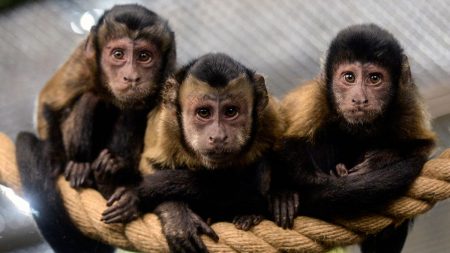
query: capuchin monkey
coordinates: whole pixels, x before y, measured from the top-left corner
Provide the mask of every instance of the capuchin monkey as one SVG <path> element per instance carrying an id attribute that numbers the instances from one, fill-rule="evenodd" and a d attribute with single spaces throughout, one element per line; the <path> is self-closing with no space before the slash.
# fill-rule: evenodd
<path id="1" fill-rule="evenodd" d="M 65 210 L 55 184 L 57 176 L 63 173 L 73 187 L 91 186 L 97 189 L 104 197 L 109 198 L 116 190 L 126 195 L 130 186 L 140 182 L 139 162 L 143 147 L 147 115 L 160 102 L 162 88 L 165 80 L 174 68 L 176 54 L 174 34 L 166 21 L 153 12 L 139 5 L 118 5 L 106 11 L 93 28 L 85 42 L 77 48 L 73 54 L 46 85 L 40 94 L 38 122 L 41 141 L 30 133 L 20 133 L 17 139 L 17 158 L 26 197 L 31 201 L 33 207 L 38 213 L 35 219 L 44 237 L 56 252 L 111 252 L 113 248 L 98 243 L 83 236 L 73 225 Z M 127 201 L 132 207 L 134 199 L 131 194 Z"/>
<path id="2" fill-rule="evenodd" d="M 163 96 L 163 102 L 158 109 L 151 112 L 148 119 L 144 151 L 141 162 L 141 169 L 146 176 L 135 192 L 141 201 L 140 210 L 145 212 L 154 210 L 162 222 L 162 228 L 172 252 L 208 252 L 199 235 L 205 234 L 217 241 L 219 237 L 201 218 L 210 218 L 215 221 L 222 220 L 232 220 L 238 228 L 246 230 L 259 223 L 267 210 L 267 192 L 270 185 L 270 170 L 263 158 L 272 148 L 278 136 L 283 132 L 284 126 L 278 111 L 278 105 L 267 93 L 264 78 L 226 55 L 222 54 L 207 54 L 191 62 L 179 70 L 166 83 Z M 113 195 L 108 202 L 111 207 L 104 212 L 103 219 L 108 223 L 122 221 L 122 217 L 130 217 L 135 210 L 120 204 L 122 196 L 118 193 Z"/>
<path id="3" fill-rule="evenodd" d="M 322 76 L 312 81 L 288 94 L 281 103 L 287 118 L 287 129 L 281 141 L 280 149 L 276 152 L 273 172 L 271 209 L 277 224 L 285 228 L 292 226 L 297 210 L 302 214 L 328 219 L 339 217 L 353 217 L 367 213 L 380 211 L 393 200 L 404 194 L 420 172 L 435 144 L 435 134 L 431 132 L 429 122 L 411 75 L 408 60 L 397 40 L 388 32 L 373 24 L 350 26 L 338 33 L 329 47 Z M 361 245 L 362 252 L 400 252 L 407 236 L 409 221 L 405 222 L 397 227 L 391 226 L 378 234 L 367 238 Z"/>

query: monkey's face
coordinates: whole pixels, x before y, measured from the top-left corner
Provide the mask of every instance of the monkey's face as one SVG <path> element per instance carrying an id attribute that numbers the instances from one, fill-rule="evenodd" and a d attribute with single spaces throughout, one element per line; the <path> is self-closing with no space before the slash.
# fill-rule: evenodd
<path id="1" fill-rule="evenodd" d="M 112 39 L 105 44 L 101 51 L 101 62 L 103 81 L 113 95 L 120 106 L 126 107 L 144 103 L 147 97 L 157 92 L 158 88 L 156 83 L 161 63 L 160 53 L 157 47 L 152 43 L 143 39 L 133 40 L 127 37 L 116 39 Z"/>
<path id="2" fill-rule="evenodd" d="M 186 144 L 198 155 L 204 165 L 209 168 L 213 168 L 226 166 L 240 155 L 243 148 L 249 141 L 251 134 L 252 125 L 253 95 L 253 89 L 246 79 L 240 78 L 231 81 L 223 87 L 212 87 L 208 84 L 190 76 L 181 86 L 179 96 L 179 101 L 182 112 L 182 118 L 183 132 Z"/>
<path id="3" fill-rule="evenodd" d="M 391 76 L 387 69 L 372 63 L 366 63 L 355 62 L 351 63 L 339 63 L 334 69 L 332 84 L 332 91 L 337 111 L 349 124 L 359 124 L 370 123 L 383 114 L 392 97 L 392 89 Z"/>

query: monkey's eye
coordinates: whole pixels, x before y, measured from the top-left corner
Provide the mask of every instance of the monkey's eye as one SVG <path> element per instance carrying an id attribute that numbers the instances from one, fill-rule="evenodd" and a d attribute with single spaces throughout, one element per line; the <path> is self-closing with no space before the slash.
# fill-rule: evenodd
<path id="1" fill-rule="evenodd" d="M 197 108 L 196 115 L 200 117 L 200 118 L 207 119 L 210 117 L 211 117 L 211 113 L 210 109 L 206 108 L 199 108 L 198 110 Z"/>
<path id="2" fill-rule="evenodd" d="M 234 106 L 230 106 L 225 109 L 224 113 L 227 118 L 231 118 L 235 117 L 238 113 L 238 108 Z"/>
<path id="3" fill-rule="evenodd" d="M 382 79 L 382 74 L 378 73 L 372 73 L 371 75 L 370 73 L 369 79 L 370 83 L 374 85 L 375 85 L 380 83 Z"/>
<path id="4" fill-rule="evenodd" d="M 112 54 L 115 59 L 119 59 L 119 60 L 123 59 L 124 55 L 124 53 L 122 49 L 114 49 L 112 53 Z"/>
<path id="5" fill-rule="evenodd" d="M 344 78 L 346 82 L 350 83 L 354 83 L 356 78 L 355 77 L 354 73 L 350 72 L 346 72 L 345 74 L 344 72 Z"/>
<path id="6" fill-rule="evenodd" d="M 141 51 L 143 52 L 140 52 L 138 56 L 138 60 L 142 62 L 149 62 L 153 59 L 152 58 L 150 53 L 146 51 Z"/>

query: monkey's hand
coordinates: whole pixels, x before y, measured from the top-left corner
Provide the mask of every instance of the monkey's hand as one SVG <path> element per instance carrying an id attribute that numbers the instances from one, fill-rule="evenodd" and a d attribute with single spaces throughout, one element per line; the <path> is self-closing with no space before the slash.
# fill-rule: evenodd
<path id="1" fill-rule="evenodd" d="M 269 196 L 269 210 L 272 214 L 276 224 L 284 229 L 293 227 L 294 220 L 297 215 L 298 208 L 299 204 L 299 196 L 297 192 L 288 191 L 284 191 L 272 192 Z"/>
<path id="2" fill-rule="evenodd" d="M 363 161 L 355 166 L 348 170 L 349 175 L 355 175 L 362 174 L 367 172 L 378 168 L 382 168 L 396 162 L 401 161 L 399 160 L 403 159 L 394 152 L 387 150 L 378 150 L 374 151 L 369 151 L 365 153 Z"/>
<path id="3" fill-rule="evenodd" d="M 90 163 L 80 163 L 72 161 L 69 161 L 66 166 L 64 172 L 65 179 L 70 182 L 71 187 L 75 188 L 86 187 L 91 187 L 94 183 L 92 179 L 92 172 Z"/>
<path id="4" fill-rule="evenodd" d="M 196 214 L 184 203 L 180 202 L 162 202 L 155 210 L 155 212 L 161 221 L 163 233 L 165 235 L 171 252 L 201 252 L 206 253 L 208 250 L 200 237 L 201 233 L 207 235 L 215 241 L 217 242 L 219 239 L 218 235 Z"/>
<path id="5" fill-rule="evenodd" d="M 108 199 L 107 204 L 108 208 L 103 212 L 101 220 L 107 224 L 114 223 L 126 223 L 131 221 L 135 219 L 139 216 L 139 209 L 138 211 L 139 203 L 139 199 L 137 193 L 134 189 L 123 187 L 118 187 L 112 196 Z"/>
<path id="6" fill-rule="evenodd" d="M 250 229 L 254 226 L 259 224 L 263 219 L 264 217 L 261 215 L 243 215 L 241 216 L 236 216 L 233 220 L 233 224 L 234 224 L 236 228 L 246 231 Z"/>
<path id="7" fill-rule="evenodd" d="M 113 156 L 108 149 L 103 149 L 100 153 L 98 157 L 96 158 L 92 164 L 92 168 L 94 169 L 96 179 L 102 180 L 106 180 L 116 173 L 122 168 L 123 168 L 123 164 L 122 160 L 117 157 Z"/>
<path id="8" fill-rule="evenodd" d="M 346 166 L 342 163 L 338 163 L 335 168 L 335 170 L 330 170 L 330 175 L 338 177 L 343 177 L 348 175 L 349 174 L 349 170 L 347 170 Z"/>

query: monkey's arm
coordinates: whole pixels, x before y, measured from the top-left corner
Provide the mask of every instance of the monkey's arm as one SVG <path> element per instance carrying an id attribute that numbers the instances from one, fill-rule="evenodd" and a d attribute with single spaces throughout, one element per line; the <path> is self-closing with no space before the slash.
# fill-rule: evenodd
<path id="1" fill-rule="evenodd" d="M 90 185 L 91 168 L 90 164 L 94 158 L 94 121 L 96 108 L 100 99 L 92 93 L 88 92 L 81 96 L 77 102 L 74 105 L 68 117 L 64 122 L 62 126 L 63 136 L 66 149 L 67 158 L 68 162 L 64 174 L 66 179 L 70 181 L 71 186 L 77 188 L 83 186 Z"/>
<path id="2" fill-rule="evenodd" d="M 135 203 L 142 212 L 150 212 L 159 204 L 165 201 L 181 201 L 189 204 L 196 210 L 209 217 L 217 217 L 220 219 L 231 219 L 235 217 L 234 222 L 237 227 L 243 229 L 248 229 L 253 225 L 257 224 L 261 220 L 262 214 L 266 214 L 266 200 L 264 197 L 268 187 L 262 179 L 268 178 L 267 171 L 258 167 L 246 170 L 224 171 L 192 171 L 184 169 L 172 170 L 168 169 L 164 170 L 157 170 L 152 174 L 145 176 L 143 180 L 134 192 L 138 195 L 139 203 Z M 122 201 L 121 193 L 115 194 L 108 201 L 109 208 L 103 214 L 103 219 L 107 222 L 121 222 L 135 215 L 129 212 L 139 210 L 134 207 L 130 208 L 130 201 Z M 255 170 L 262 173 L 255 175 Z M 127 195 L 132 192 L 134 191 L 128 191 Z"/>
<path id="3" fill-rule="evenodd" d="M 98 156 L 92 164 L 93 169 L 98 190 L 102 193 L 105 198 L 109 198 L 113 194 L 117 187 L 124 187 L 131 188 L 140 183 L 141 179 L 141 174 L 138 169 L 140 158 L 142 152 L 145 129 L 148 110 L 126 110 L 117 112 L 118 116 L 115 120 L 112 134 L 107 143 L 106 148 L 102 150 Z"/>
<path id="4" fill-rule="evenodd" d="M 419 174 L 427 157 L 419 156 L 411 156 L 392 163 L 381 168 L 367 168 L 367 170 L 359 174 L 338 178 L 331 176 L 324 180 L 318 180 L 310 175 L 308 175 L 303 178 L 297 178 L 299 187 L 300 197 L 300 210 L 304 210 L 308 213 L 322 214 L 327 215 L 329 212 L 344 215 L 350 212 L 354 213 L 355 206 L 360 207 L 365 210 L 375 210 L 388 201 L 400 196 L 407 190 L 409 186 Z"/>
<path id="5" fill-rule="evenodd" d="M 145 176 L 138 186 L 134 187 L 119 187 L 108 200 L 107 204 L 108 208 L 102 213 L 102 220 L 106 223 L 127 222 L 136 218 L 140 211 L 144 212 L 151 212 L 161 203 L 168 200 L 175 201 L 186 201 L 191 202 L 207 198 L 203 196 L 202 185 L 199 181 L 199 177 L 192 172 L 187 170 L 171 170 L 159 170 L 150 175 Z"/>

